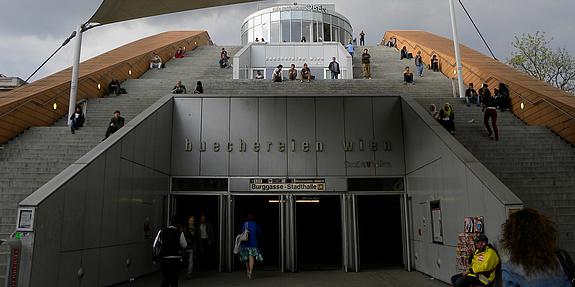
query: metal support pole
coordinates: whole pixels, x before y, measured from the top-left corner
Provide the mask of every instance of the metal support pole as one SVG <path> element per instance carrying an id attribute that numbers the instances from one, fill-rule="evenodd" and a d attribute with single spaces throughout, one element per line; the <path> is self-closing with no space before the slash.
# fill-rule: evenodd
<path id="1" fill-rule="evenodd" d="M 455 8 L 453 0 L 449 0 L 450 8 L 450 12 L 452 27 L 453 40 L 455 53 L 457 73 L 459 93 L 459 97 L 461 98 L 465 97 L 465 91 L 462 74 L 462 66 L 461 57 L 458 38 L 458 34 L 456 24 Z"/>
<path id="2" fill-rule="evenodd" d="M 74 113 L 76 104 L 77 96 L 77 92 L 79 73 L 80 57 L 81 51 L 82 33 L 83 25 L 79 25 L 76 31 L 76 38 L 74 42 L 74 60 L 72 68 L 71 82 L 70 91 L 69 105 L 68 118 L 68 125 L 71 126 L 73 122 L 69 119 Z"/>

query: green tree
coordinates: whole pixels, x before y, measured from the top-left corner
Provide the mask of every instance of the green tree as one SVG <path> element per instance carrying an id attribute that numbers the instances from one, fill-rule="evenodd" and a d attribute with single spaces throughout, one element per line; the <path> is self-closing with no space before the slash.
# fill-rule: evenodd
<path id="1" fill-rule="evenodd" d="M 515 37 L 513 44 L 514 49 L 508 62 L 511 66 L 536 78 L 545 81 L 553 86 L 570 93 L 575 94 L 575 57 L 569 54 L 569 52 L 564 48 L 553 50 L 550 46 L 552 38 L 547 38 L 545 32 L 536 31 L 535 34 L 524 34 Z"/>

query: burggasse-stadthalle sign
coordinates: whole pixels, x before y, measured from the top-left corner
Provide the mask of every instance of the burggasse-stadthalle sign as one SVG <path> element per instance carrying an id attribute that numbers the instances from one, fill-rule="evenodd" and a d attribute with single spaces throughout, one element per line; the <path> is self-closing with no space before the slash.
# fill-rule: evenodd
<path id="1" fill-rule="evenodd" d="M 195 145 L 190 139 L 186 138 L 185 141 L 185 152 L 191 152 L 197 149 L 201 152 L 205 152 L 209 151 L 218 152 L 223 151 L 232 152 L 236 151 L 241 152 L 246 152 L 250 150 L 254 152 L 269 152 L 274 151 L 284 152 L 289 151 L 294 152 L 298 151 L 307 152 L 314 150 L 317 152 L 322 152 L 329 147 L 322 142 L 298 141 L 292 139 L 288 142 L 274 142 L 270 141 L 262 142 L 248 142 L 241 139 L 237 142 L 222 142 L 224 143 L 217 142 L 207 143 L 205 140 L 200 142 Z M 392 151 L 391 143 L 387 141 L 381 145 L 375 141 L 366 141 L 362 139 L 355 141 L 343 141 L 340 146 L 345 152 L 362 151 L 377 151 L 381 148 L 385 151 Z"/>
<path id="2" fill-rule="evenodd" d="M 273 178 L 269 179 L 265 178 L 254 178 L 250 180 L 250 191 L 325 191 L 325 179 L 308 179 L 286 178 Z"/>

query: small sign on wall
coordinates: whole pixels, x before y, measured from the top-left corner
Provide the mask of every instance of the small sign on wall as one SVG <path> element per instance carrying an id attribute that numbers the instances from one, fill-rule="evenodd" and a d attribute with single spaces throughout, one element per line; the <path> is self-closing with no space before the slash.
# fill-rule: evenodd
<path id="1" fill-rule="evenodd" d="M 17 226 L 16 230 L 19 231 L 26 231 L 28 232 L 33 231 L 34 222 L 35 208 L 28 207 L 24 208 L 18 208 Z"/>
<path id="2" fill-rule="evenodd" d="M 440 201 L 431 201 L 430 204 L 431 211 L 432 225 L 433 242 L 436 243 L 443 243 L 442 219 L 441 214 Z"/>

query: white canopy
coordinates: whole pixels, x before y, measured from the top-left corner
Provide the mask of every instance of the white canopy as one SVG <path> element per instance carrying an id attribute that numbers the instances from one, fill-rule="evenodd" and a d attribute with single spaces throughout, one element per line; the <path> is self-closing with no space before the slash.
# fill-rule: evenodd
<path id="1" fill-rule="evenodd" d="M 92 23 L 108 24 L 128 20 L 146 17 L 190 10 L 226 5 L 257 1 L 260 0 L 104 0 L 92 18 L 88 21 Z"/>

